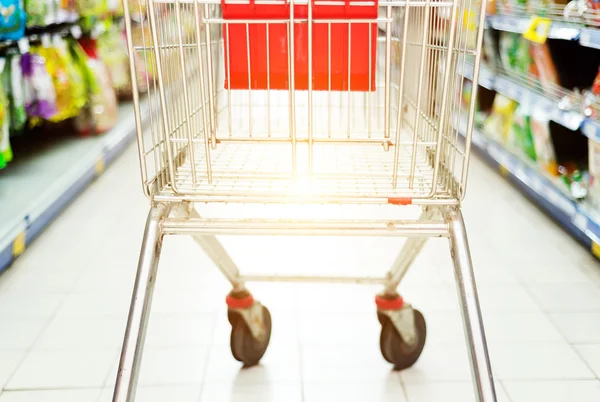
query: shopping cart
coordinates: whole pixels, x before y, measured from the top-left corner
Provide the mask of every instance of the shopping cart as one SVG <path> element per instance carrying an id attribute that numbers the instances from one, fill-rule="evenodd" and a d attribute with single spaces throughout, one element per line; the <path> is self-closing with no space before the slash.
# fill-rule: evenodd
<path id="1" fill-rule="evenodd" d="M 133 402 L 163 235 L 191 235 L 231 283 L 232 289 L 226 298 L 233 356 L 246 366 L 257 364 L 267 349 L 271 332 L 271 316 L 246 287 L 247 281 L 304 281 L 382 283 L 383 291 L 375 297 L 378 318 L 382 326 L 380 341 L 383 357 L 398 371 L 415 364 L 425 345 L 426 331 L 424 316 L 401 298 L 396 289 L 429 237 L 449 237 L 477 399 L 484 402 L 496 400 L 467 238 L 460 207 L 465 192 L 475 106 L 476 84 L 469 100 L 462 96 L 464 82 L 460 74 L 466 63 L 474 63 L 473 81 L 477 81 L 486 0 L 473 4 L 468 0 L 144 0 L 125 2 L 125 20 L 132 75 L 143 78 L 150 94 L 141 100 L 134 80 L 135 113 L 143 189 L 151 201 L 113 400 Z M 242 275 L 216 235 L 271 235 L 390 236 L 407 238 L 389 272 L 382 278 L 267 275 Z M 359 205 L 372 204 L 396 210 L 418 208 L 421 216 L 411 219 L 382 219 L 364 218 L 318 219 L 286 217 L 201 217 L 193 205 L 206 203 L 310 205 L 326 209 L 330 204 Z M 150 122 L 141 121 L 140 105 L 149 103 Z M 466 134 L 463 142 L 459 137 L 460 126 Z"/>

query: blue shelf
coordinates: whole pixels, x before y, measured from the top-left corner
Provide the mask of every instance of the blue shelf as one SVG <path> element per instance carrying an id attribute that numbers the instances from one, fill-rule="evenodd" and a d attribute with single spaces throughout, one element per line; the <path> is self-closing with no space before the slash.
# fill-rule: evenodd
<path id="1" fill-rule="evenodd" d="M 57 141 L 46 149 L 37 149 L 26 155 L 18 155 L 16 160 L 0 174 L 0 250 L 0 273 L 7 268 L 58 215 L 74 199 L 94 180 L 103 173 L 105 168 L 135 139 L 135 122 L 133 116 L 133 106 L 129 104 L 120 105 L 120 121 L 111 131 L 102 136 L 85 138 L 70 138 Z M 142 109 L 144 120 L 147 116 L 149 109 L 145 104 Z"/>
<path id="2" fill-rule="evenodd" d="M 595 257 L 600 258 L 600 218 L 588 209 L 583 203 L 572 200 L 568 195 L 558 189 L 552 180 L 543 175 L 533 167 L 517 158 L 498 143 L 484 136 L 481 132 L 474 130 L 472 144 L 479 154 L 483 156 L 488 163 L 499 170 L 501 174 L 513 183 L 536 203 L 577 239 L 588 247 Z M 461 121 L 460 133 L 464 135 L 465 121 Z"/>
<path id="3" fill-rule="evenodd" d="M 480 72 L 479 85 L 497 92 L 522 104 L 529 106 L 531 111 L 535 110 L 540 111 L 551 120 L 572 130 L 581 129 L 584 135 L 596 141 L 600 141 L 600 122 L 591 119 L 578 112 L 561 110 L 555 100 L 548 98 L 532 89 L 511 80 L 510 78 L 502 76 L 496 76 L 489 70 L 482 66 Z M 466 78 L 472 79 L 473 73 L 473 64 L 466 64 L 462 75 Z"/>

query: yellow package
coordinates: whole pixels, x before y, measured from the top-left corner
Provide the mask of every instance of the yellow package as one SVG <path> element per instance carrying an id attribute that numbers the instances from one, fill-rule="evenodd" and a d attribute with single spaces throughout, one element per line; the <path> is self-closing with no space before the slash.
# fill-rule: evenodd
<path id="1" fill-rule="evenodd" d="M 50 75 L 56 91 L 56 101 L 57 113 L 48 120 L 52 122 L 59 122 L 77 116 L 86 103 L 87 98 L 82 74 L 75 64 L 71 56 L 66 43 L 61 37 L 55 37 L 51 47 L 37 46 L 31 50 L 45 59 L 47 69 Z"/>
<path id="2" fill-rule="evenodd" d="M 494 100 L 491 113 L 484 123 L 484 131 L 487 136 L 503 144 L 507 144 L 514 114 L 519 104 L 513 100 L 496 93 Z"/>

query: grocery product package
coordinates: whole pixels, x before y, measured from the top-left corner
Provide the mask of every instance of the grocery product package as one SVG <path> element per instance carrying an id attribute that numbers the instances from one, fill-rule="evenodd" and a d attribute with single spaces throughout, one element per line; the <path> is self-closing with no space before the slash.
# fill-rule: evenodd
<path id="1" fill-rule="evenodd" d="M 78 131 L 84 135 L 104 133 L 114 127 L 118 121 L 118 107 L 116 94 L 113 87 L 108 70 L 102 60 L 98 57 L 97 48 L 97 43 L 95 39 L 82 39 L 80 42 L 81 46 L 74 46 L 73 51 L 85 72 L 85 76 L 89 93 L 89 101 L 87 105 L 77 117 L 75 121 Z"/>
<path id="2" fill-rule="evenodd" d="M 529 112 L 523 105 L 519 105 L 516 109 L 513 116 L 513 120 L 509 134 L 509 138 L 506 144 L 516 153 L 524 156 L 529 160 L 535 162 L 536 160 L 536 151 L 534 143 L 530 117 Z"/>
<path id="3" fill-rule="evenodd" d="M 558 74 L 547 43 L 542 44 L 530 42 L 529 44 L 532 60 L 534 61 L 535 65 L 536 74 L 540 81 L 542 87 L 545 91 L 550 92 L 554 86 L 560 86 L 560 82 Z"/>
<path id="4" fill-rule="evenodd" d="M 0 19 L 0 40 L 17 40 L 23 37 L 25 33 L 26 17 L 24 5 L 22 0 L 0 0 L 0 12 L 2 16 Z"/>
<path id="5" fill-rule="evenodd" d="M 596 210 L 600 210 L 600 143 L 599 143 L 593 139 L 588 139 L 589 165 L 589 178 L 588 197 L 589 201 Z"/>
<path id="6" fill-rule="evenodd" d="M 43 119 L 50 119 L 57 113 L 56 100 L 56 93 L 53 81 L 46 67 L 46 60 L 38 54 L 32 53 L 26 53 L 21 58 L 21 70 L 23 74 L 24 90 L 24 102 L 26 113 L 30 118 L 33 125 Z"/>
<path id="7" fill-rule="evenodd" d="M 132 88 L 129 70 L 129 60 L 124 42 L 121 34 L 115 26 L 111 25 L 104 33 L 99 36 L 97 42 L 99 58 L 105 63 L 108 69 L 113 87 L 120 97 L 132 97 Z"/>
<path id="8" fill-rule="evenodd" d="M 538 163 L 539 168 L 553 176 L 558 175 L 555 151 L 550 132 L 550 121 L 542 111 L 542 113 L 535 109 L 531 116 L 531 130 L 533 134 L 537 164 Z"/>
<path id="9" fill-rule="evenodd" d="M 56 22 L 56 12 L 53 0 L 25 0 L 26 16 L 26 25 L 28 28 L 41 27 L 47 26 Z"/>
<path id="10" fill-rule="evenodd" d="M 43 45 L 32 47 L 31 51 L 45 59 L 47 68 L 51 76 L 56 93 L 56 113 L 51 117 L 46 120 L 53 122 L 60 122 L 77 116 L 85 105 L 87 98 L 83 76 L 81 71 L 75 63 L 67 46 L 67 42 L 59 36 L 53 36 L 51 47 Z"/>
<path id="11" fill-rule="evenodd" d="M 25 109 L 24 81 L 21 64 L 21 54 L 14 52 L 10 52 L 7 56 L 7 64 L 6 62 L 3 84 L 7 94 L 9 102 L 10 135 L 14 136 L 22 134 L 27 121 L 27 115 Z"/>
<path id="12" fill-rule="evenodd" d="M 5 167 L 7 163 L 12 160 L 12 150 L 10 145 L 9 132 L 10 115 L 9 114 L 9 101 L 3 85 L 0 85 L 0 169 Z M 0 58 L 0 75 L 3 82 L 6 72 L 6 65 L 7 60 L 4 58 Z"/>
<path id="13" fill-rule="evenodd" d="M 500 94 L 496 94 L 493 104 L 491 113 L 485 121 L 484 126 L 484 132 L 486 135 L 500 143 L 506 144 L 508 138 L 514 113 L 519 103 Z"/>

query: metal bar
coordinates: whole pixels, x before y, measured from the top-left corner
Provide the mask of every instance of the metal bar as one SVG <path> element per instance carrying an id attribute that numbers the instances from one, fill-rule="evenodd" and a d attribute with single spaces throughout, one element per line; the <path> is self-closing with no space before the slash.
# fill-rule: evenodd
<path id="1" fill-rule="evenodd" d="M 464 221 L 460 211 L 458 208 L 451 211 L 447 216 L 450 232 L 450 242 L 451 252 L 454 263 L 455 276 L 468 349 L 474 388 L 477 402 L 496 402 L 496 396 L 495 389 L 486 340 L 470 253 Z"/>
<path id="2" fill-rule="evenodd" d="M 252 203 L 263 204 L 295 203 L 310 204 L 359 204 L 384 205 L 388 203 L 388 198 L 373 196 L 335 196 L 335 195 L 315 197 L 299 197 L 287 196 L 279 194 L 257 192 L 253 193 L 234 194 L 219 192 L 204 192 L 200 191 L 193 194 L 159 194 L 155 195 L 154 200 L 158 202 L 183 202 L 183 201 L 195 203 L 243 203 L 248 204 Z M 439 197 L 441 198 L 412 198 L 412 205 L 425 205 L 454 206 L 459 204 L 458 200 L 451 198 Z"/>
<path id="3" fill-rule="evenodd" d="M 444 75 L 442 83 L 441 103 L 439 117 L 440 115 L 437 134 L 437 145 L 436 149 L 433 175 L 432 176 L 432 187 L 429 196 L 433 197 L 437 189 L 437 183 L 442 152 L 439 152 L 443 137 L 445 126 L 445 118 L 448 99 L 448 89 L 452 62 L 457 21 L 458 7 L 458 1 L 453 3 L 451 11 L 450 28 L 449 36 L 447 45 L 448 53 L 446 57 L 444 69 Z"/>
<path id="4" fill-rule="evenodd" d="M 246 282 L 294 282 L 321 283 L 343 283 L 366 284 L 384 284 L 387 278 L 367 277 L 351 277 L 329 276 L 318 276 L 300 275 L 296 276 L 288 275 L 266 275 L 254 274 L 252 275 L 242 275 L 240 278 Z"/>
<path id="5" fill-rule="evenodd" d="M 386 23 L 386 31 L 385 54 L 385 64 L 384 107 L 384 138 L 390 138 L 390 126 L 391 122 L 390 115 L 391 112 L 390 107 L 390 87 L 391 65 L 391 35 L 392 9 L 389 5 L 386 9 L 386 19 L 388 20 Z"/>
<path id="6" fill-rule="evenodd" d="M 215 236 L 218 232 L 213 235 L 206 233 L 201 233 L 198 231 L 191 231 L 188 233 L 229 281 L 235 290 L 240 290 L 244 289 L 244 282 L 240 275 L 238 267 L 219 241 Z M 173 217 L 169 220 L 179 222 L 193 222 L 202 220 L 199 214 L 191 204 L 183 203 L 173 208 Z M 165 225 L 164 221 L 162 227 L 164 232 Z"/>
<path id="7" fill-rule="evenodd" d="M 141 361 L 142 357 L 154 288 L 157 272 L 162 240 L 162 234 L 160 230 L 160 221 L 167 215 L 169 210 L 165 204 L 159 204 L 150 210 L 146 224 L 131 303 L 121 354 L 112 402 L 134 402 Z"/>
<path id="8" fill-rule="evenodd" d="M 211 234 L 230 235 L 292 235 L 363 236 L 367 235 L 380 236 L 448 236 L 447 224 L 443 222 L 385 221 L 375 222 L 368 221 L 364 222 L 356 221 L 307 221 L 244 219 L 237 220 L 227 219 L 201 219 L 197 218 L 183 219 L 170 218 L 162 223 L 162 230 L 167 234 L 198 234 L 207 235 Z"/>
<path id="9" fill-rule="evenodd" d="M 428 239 L 424 237 L 425 238 L 408 238 L 403 245 L 398 255 L 390 268 L 385 285 L 385 292 L 389 294 L 395 293 L 402 280 L 410 267 L 422 249 Z M 422 212 L 419 221 L 427 221 L 431 219 L 438 210 L 432 207 L 425 207 Z"/>
<path id="10" fill-rule="evenodd" d="M 417 144 L 420 136 L 419 127 L 421 119 L 419 115 L 420 114 L 422 97 L 423 83 L 423 78 L 425 70 L 425 63 L 426 49 L 425 44 L 427 40 L 429 28 L 429 24 L 428 24 L 430 12 L 429 1 L 425 7 L 424 23 L 419 66 L 418 86 L 417 93 L 416 118 L 413 136 L 413 145 L 411 163 L 411 177 L 409 177 L 409 187 L 414 186 L 414 179 L 415 163 L 417 155 Z M 435 187 L 435 180 L 431 186 Z"/>
<path id="11" fill-rule="evenodd" d="M 399 86 L 398 105 L 399 111 L 398 109 L 395 144 L 400 144 L 400 138 L 403 118 L 403 110 L 404 88 L 405 76 L 407 73 L 404 67 L 406 63 L 406 57 L 407 41 L 409 17 L 411 7 L 407 5 L 404 14 L 403 39 L 402 43 L 401 62 L 400 81 Z M 398 172 L 399 156 L 400 146 L 397 146 L 394 152 L 393 177 L 392 184 L 393 189 L 397 187 Z"/>
<path id="12" fill-rule="evenodd" d="M 211 117 L 207 117 L 207 113 L 212 115 L 212 110 L 207 110 L 206 106 L 205 79 L 204 64 L 202 54 L 200 28 L 200 12 L 198 2 L 194 2 L 194 9 L 196 29 L 196 34 L 200 80 L 201 104 L 203 125 L 204 131 L 204 139 L 203 141 L 205 149 L 205 154 L 207 174 L 207 181 L 212 184 L 211 154 L 210 156 L 210 143 L 209 134 L 212 138 L 212 126 L 209 130 L 209 125 L 206 121 Z M 210 47 L 206 52 L 210 52 Z M 211 97 L 209 93 L 209 98 Z"/>
<path id="13" fill-rule="evenodd" d="M 472 97 L 470 101 L 468 114 L 467 127 L 465 135 L 465 147 L 461 182 L 462 188 L 459 195 L 460 199 L 464 198 L 466 192 L 468 171 L 469 166 L 474 120 L 474 116 L 476 105 L 478 89 L 478 82 L 480 70 L 481 58 L 481 52 L 477 52 L 475 57 L 473 75 Z M 486 8 L 487 0 L 482 0 L 481 3 L 477 42 L 476 49 L 481 49 L 484 35 L 483 35 L 485 24 Z"/>
<path id="14" fill-rule="evenodd" d="M 212 56 L 210 26 L 208 21 L 205 21 L 205 39 L 208 47 L 207 54 L 208 85 L 209 96 L 208 99 L 210 113 L 209 114 L 210 119 L 211 135 L 211 144 L 214 148 L 216 145 L 216 125 L 214 113 L 213 94 L 214 94 L 213 81 L 214 83 L 213 73 L 214 75 L 213 69 Z M 204 10 L 204 15 L 209 17 L 210 13 L 208 6 L 209 5 L 205 5 Z"/>
<path id="15" fill-rule="evenodd" d="M 290 132 L 292 143 L 292 165 L 293 177 L 297 178 L 297 149 L 295 109 L 295 38 L 295 9 L 295 0 L 290 0 L 290 19 L 288 23 L 288 43 L 289 51 L 288 55 L 289 87 L 289 97 L 290 101 L 289 108 Z"/>
<path id="16" fill-rule="evenodd" d="M 147 0 L 149 10 L 148 10 L 152 40 L 154 47 L 154 51 L 156 71 L 158 77 L 159 97 L 161 109 L 163 128 L 164 132 L 163 133 L 166 142 L 168 166 L 168 171 L 170 182 L 175 191 L 177 187 L 175 180 L 175 174 L 176 170 L 172 155 L 172 146 L 170 141 L 169 130 L 169 115 L 167 112 L 167 104 L 165 95 L 164 80 L 162 65 L 162 58 L 160 53 L 155 14 L 154 1 Z"/>
<path id="17" fill-rule="evenodd" d="M 183 93 L 185 113 L 185 125 L 187 137 L 188 152 L 190 156 L 189 159 L 192 166 L 192 170 L 191 175 L 193 184 L 197 184 L 197 178 L 195 166 L 195 161 L 192 129 L 190 125 L 191 109 L 189 102 L 189 96 L 187 84 L 188 84 L 186 77 L 186 63 L 184 58 L 183 41 L 183 31 L 181 19 L 181 9 L 180 0 L 175 1 L 175 10 L 178 34 L 179 48 L 179 65 L 181 72 L 184 76 L 182 80 L 183 88 Z"/>
<path id="18" fill-rule="evenodd" d="M 313 2 L 309 0 L 308 5 L 308 123 L 308 177 L 311 178 L 313 171 L 313 114 L 313 93 L 313 39 L 313 10 L 312 6 Z"/>

